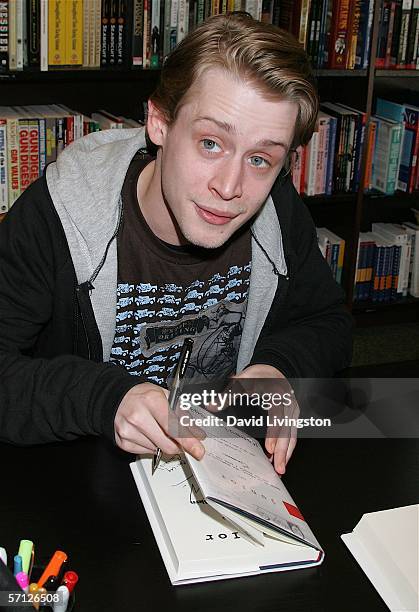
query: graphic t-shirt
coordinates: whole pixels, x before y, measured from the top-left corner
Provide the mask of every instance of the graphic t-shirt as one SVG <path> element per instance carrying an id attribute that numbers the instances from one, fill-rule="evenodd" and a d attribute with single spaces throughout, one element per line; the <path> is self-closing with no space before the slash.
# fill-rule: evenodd
<path id="1" fill-rule="evenodd" d="M 177 363 L 184 338 L 189 337 L 195 342 L 186 375 L 190 382 L 220 381 L 235 371 L 239 346 L 245 317 L 251 265 L 251 245 L 249 224 L 242 227 L 223 245 L 216 249 L 205 249 L 191 245 L 173 246 L 156 237 L 143 217 L 137 198 L 137 183 L 139 174 L 152 158 L 141 151 L 132 159 L 122 190 L 123 218 L 117 239 L 118 259 L 118 274 L 116 328 L 110 359 L 124 366 L 129 373 L 164 387 L 171 383 L 167 382 Z"/>

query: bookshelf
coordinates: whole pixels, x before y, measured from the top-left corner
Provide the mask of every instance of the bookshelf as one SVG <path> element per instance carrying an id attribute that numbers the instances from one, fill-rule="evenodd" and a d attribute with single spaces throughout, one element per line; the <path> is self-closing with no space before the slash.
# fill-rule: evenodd
<path id="1" fill-rule="evenodd" d="M 44 72 L 32 68 L 10 73 L 0 73 L 1 104 L 6 106 L 62 103 L 87 115 L 103 107 L 111 113 L 143 120 L 143 103 L 154 90 L 160 73 L 159 69 L 130 68 L 126 66 L 121 68 L 83 69 L 76 68 L 51 70 Z M 419 299 L 408 297 L 396 302 L 387 304 L 363 302 L 353 303 L 353 293 L 359 232 L 369 230 L 372 222 L 388 222 L 415 221 L 411 207 L 419 208 L 419 192 L 407 194 L 398 191 L 392 196 L 368 193 L 359 188 L 358 193 L 345 193 L 328 196 L 322 195 L 310 197 L 303 196 L 317 227 L 327 227 L 346 240 L 342 284 L 346 292 L 348 308 L 353 312 L 359 326 L 404 321 L 419 321 Z M 419 100 L 419 70 L 401 70 L 377 69 L 375 65 L 379 29 L 380 13 L 384 0 L 376 0 L 374 7 L 369 64 L 366 69 L 347 70 L 343 69 L 315 69 L 320 99 L 349 105 L 365 112 L 367 123 L 374 112 L 376 96 L 381 96 L 395 101 L 415 103 Z M 366 171 L 367 149 L 364 141 L 360 184 L 363 184 Z M 410 99 L 405 100 L 406 90 L 410 91 Z"/>

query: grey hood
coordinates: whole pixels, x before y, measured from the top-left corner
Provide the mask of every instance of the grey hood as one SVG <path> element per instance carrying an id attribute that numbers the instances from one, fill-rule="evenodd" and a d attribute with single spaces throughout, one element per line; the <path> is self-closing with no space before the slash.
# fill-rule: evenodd
<path id="1" fill-rule="evenodd" d="M 91 292 L 91 301 L 99 331 L 102 339 L 104 361 L 108 361 L 114 337 L 116 317 L 117 265 L 117 242 L 113 238 L 117 229 L 122 209 L 120 194 L 130 162 L 138 150 L 146 147 L 144 128 L 114 129 L 96 132 L 75 141 L 60 154 L 56 162 L 47 167 L 46 178 L 49 191 L 65 232 L 79 284 L 92 279 L 94 288 Z M 269 196 L 251 228 L 258 241 L 252 238 L 252 266 L 246 316 L 238 359 L 237 370 L 241 370 L 250 360 L 258 337 L 274 297 L 277 286 L 277 273 L 287 276 L 287 272 L 279 223 L 273 202 Z M 259 245 L 269 254 L 270 262 Z M 274 273 L 272 261 L 277 269 Z"/>

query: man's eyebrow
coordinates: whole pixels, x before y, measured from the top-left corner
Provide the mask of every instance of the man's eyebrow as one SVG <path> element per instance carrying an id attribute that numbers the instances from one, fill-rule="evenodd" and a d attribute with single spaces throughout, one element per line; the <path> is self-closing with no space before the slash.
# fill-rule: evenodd
<path id="1" fill-rule="evenodd" d="M 227 122 L 221 121 L 209 116 L 205 116 L 194 119 L 193 123 L 195 123 L 203 121 L 207 121 L 215 123 L 219 127 L 229 133 L 237 134 L 237 131 L 235 127 Z M 268 139 L 264 139 L 255 143 L 255 147 L 262 146 L 281 146 L 287 151 L 289 147 L 285 142 Z"/>

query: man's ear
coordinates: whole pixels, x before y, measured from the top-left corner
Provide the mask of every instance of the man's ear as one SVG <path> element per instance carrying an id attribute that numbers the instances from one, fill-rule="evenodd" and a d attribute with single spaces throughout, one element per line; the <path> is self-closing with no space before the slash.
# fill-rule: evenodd
<path id="1" fill-rule="evenodd" d="M 167 122 L 161 110 L 150 100 L 148 100 L 147 129 L 147 133 L 151 141 L 157 146 L 163 145 L 167 131 L 168 127 Z"/>

